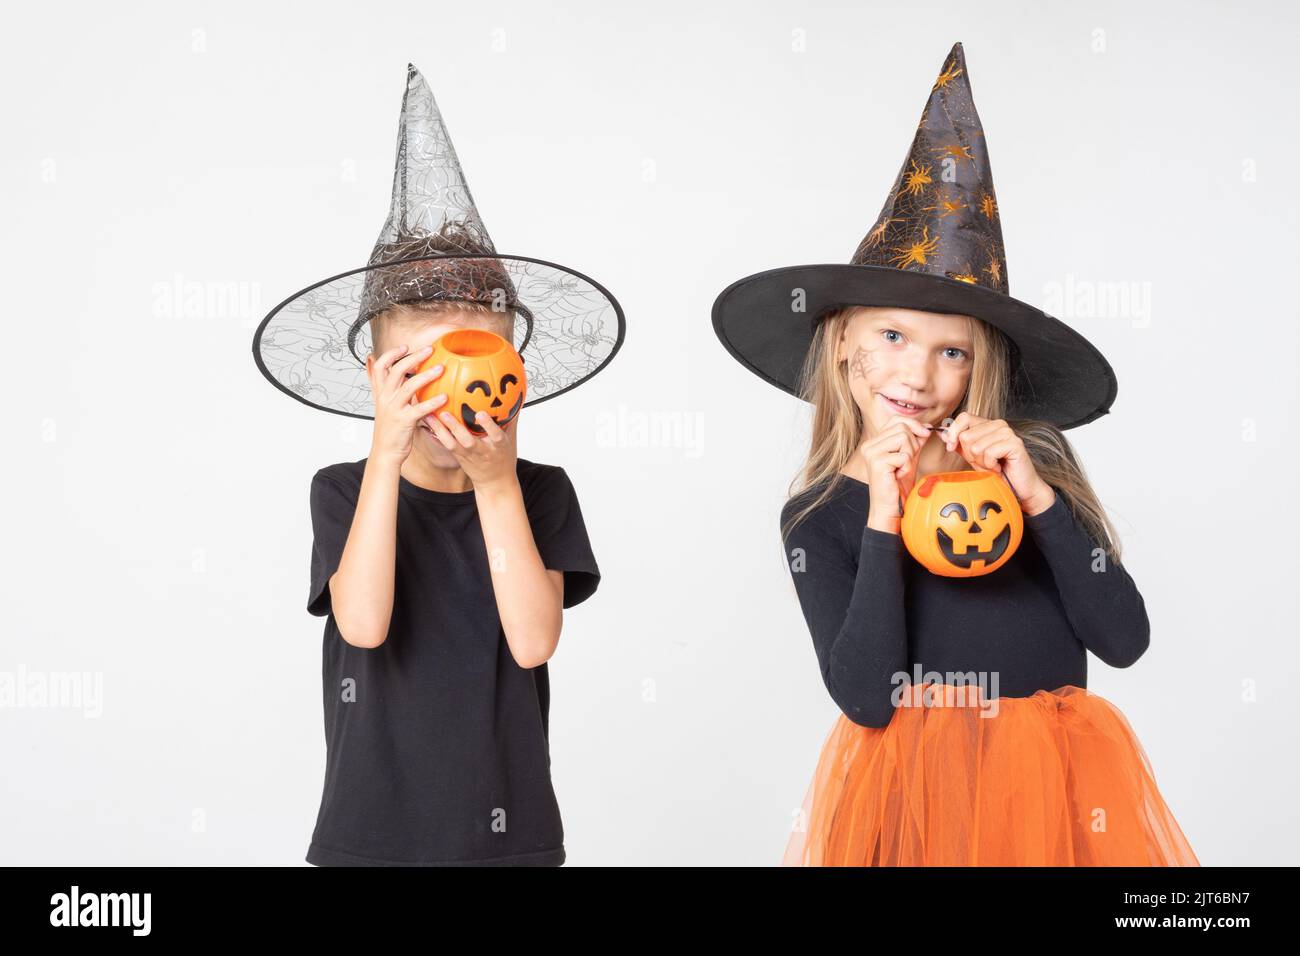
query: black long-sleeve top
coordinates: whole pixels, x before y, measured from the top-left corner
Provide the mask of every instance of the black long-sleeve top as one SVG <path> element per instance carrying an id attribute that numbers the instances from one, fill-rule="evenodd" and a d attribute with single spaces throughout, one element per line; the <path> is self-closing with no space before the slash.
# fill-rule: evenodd
<path id="1" fill-rule="evenodd" d="M 1022 697 L 1068 685 L 1086 687 L 1088 650 L 1108 665 L 1127 668 L 1143 654 L 1149 643 L 1149 623 L 1143 599 L 1124 567 L 1111 561 L 1077 521 L 1059 491 L 1052 506 L 1036 516 L 1025 515 L 1025 534 L 1015 554 L 999 569 L 982 577 L 950 578 L 931 573 L 910 556 L 899 535 L 867 527 L 869 485 L 844 475 L 831 497 L 808 516 L 785 539 L 786 558 L 813 641 L 825 686 L 843 713 L 858 725 L 883 728 L 893 716 L 896 674 L 920 671 L 944 674 L 997 673 L 996 696 Z M 824 488 L 821 484 L 793 496 L 782 508 L 781 525 Z"/>

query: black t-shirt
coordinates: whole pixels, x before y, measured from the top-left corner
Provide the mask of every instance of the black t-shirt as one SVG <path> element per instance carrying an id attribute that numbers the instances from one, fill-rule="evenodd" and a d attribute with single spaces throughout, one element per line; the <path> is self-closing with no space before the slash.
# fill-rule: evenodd
<path id="1" fill-rule="evenodd" d="M 844 475 L 828 500 L 806 517 L 785 539 L 786 558 L 813 642 L 825 685 L 842 712 L 860 726 L 884 727 L 893 716 L 896 673 L 932 672 L 941 675 L 997 674 L 996 692 L 990 680 L 984 687 L 990 697 L 1025 697 L 1067 685 L 1086 687 L 1088 649 L 1110 666 L 1127 667 L 1143 654 L 1149 643 L 1149 623 L 1143 599 L 1124 567 L 1094 553 L 1099 546 L 1080 526 L 1059 491 L 1052 507 L 1035 516 L 1026 515 L 1023 541 L 1007 563 L 988 575 L 954 579 L 932 573 L 912 558 L 899 535 L 866 527 L 870 486 Z M 825 488 L 824 482 L 791 497 L 781 509 L 781 526 Z"/>
<path id="2" fill-rule="evenodd" d="M 331 610 L 328 580 L 338 567 L 354 515 L 366 461 L 323 467 L 313 478 L 309 497 L 314 534 L 308 612 L 327 616 L 323 640 L 323 705 L 327 751 L 323 795 L 307 861 L 319 865 L 561 865 L 565 858 L 561 819 L 551 780 L 548 735 L 549 688 L 547 665 L 524 670 L 512 658 L 498 615 L 474 492 L 449 493 L 423 489 L 399 477 L 393 610 L 387 639 L 375 649 L 357 648 L 341 638 Z M 564 608 L 576 605 L 595 592 L 600 578 L 574 488 L 563 468 L 517 459 L 517 472 L 534 540 L 545 568 L 564 571 Z"/>

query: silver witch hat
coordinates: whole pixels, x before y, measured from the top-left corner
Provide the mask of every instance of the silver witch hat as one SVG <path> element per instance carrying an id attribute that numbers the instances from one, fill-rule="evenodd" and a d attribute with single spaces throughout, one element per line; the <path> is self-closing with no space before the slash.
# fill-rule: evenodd
<path id="1" fill-rule="evenodd" d="M 528 379 L 528 406 L 570 390 L 600 372 L 621 347 L 626 332 L 622 308 L 604 287 L 577 271 L 535 258 L 498 254 L 477 210 L 431 90 L 420 72 L 409 63 L 399 128 L 390 212 L 366 266 L 323 280 L 290 296 L 263 319 L 253 339 L 253 354 L 259 369 L 273 385 L 308 406 L 352 417 L 373 419 L 373 405 L 364 359 L 371 350 L 369 319 L 392 304 L 421 300 L 478 302 L 515 313 L 515 348 L 523 358 Z"/>

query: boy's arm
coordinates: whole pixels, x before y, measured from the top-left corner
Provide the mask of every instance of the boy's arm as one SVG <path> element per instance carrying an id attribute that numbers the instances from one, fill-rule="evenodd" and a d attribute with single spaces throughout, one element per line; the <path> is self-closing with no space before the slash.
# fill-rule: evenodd
<path id="1" fill-rule="evenodd" d="M 517 475 L 512 474 L 494 483 L 475 483 L 474 490 L 488 557 L 493 589 L 504 633 L 512 655 L 521 668 L 530 669 L 545 663 L 554 654 L 562 629 L 564 581 L 563 572 L 546 569 L 535 542 Z"/>
<path id="2" fill-rule="evenodd" d="M 329 579 L 333 616 L 343 640 L 357 647 L 374 648 L 383 643 L 387 636 L 393 608 L 396 540 L 396 522 L 400 468 L 400 462 L 372 455 L 367 461 L 353 519 L 338 568 Z"/>

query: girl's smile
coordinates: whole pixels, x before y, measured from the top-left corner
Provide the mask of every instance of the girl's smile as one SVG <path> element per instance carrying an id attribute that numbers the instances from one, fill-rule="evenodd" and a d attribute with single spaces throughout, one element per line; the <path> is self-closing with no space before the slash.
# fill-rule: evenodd
<path id="1" fill-rule="evenodd" d="M 923 406 L 915 404 L 904 404 L 882 393 L 876 393 L 882 398 L 893 413 L 909 416 L 917 416 L 928 410 L 928 406 Z"/>

